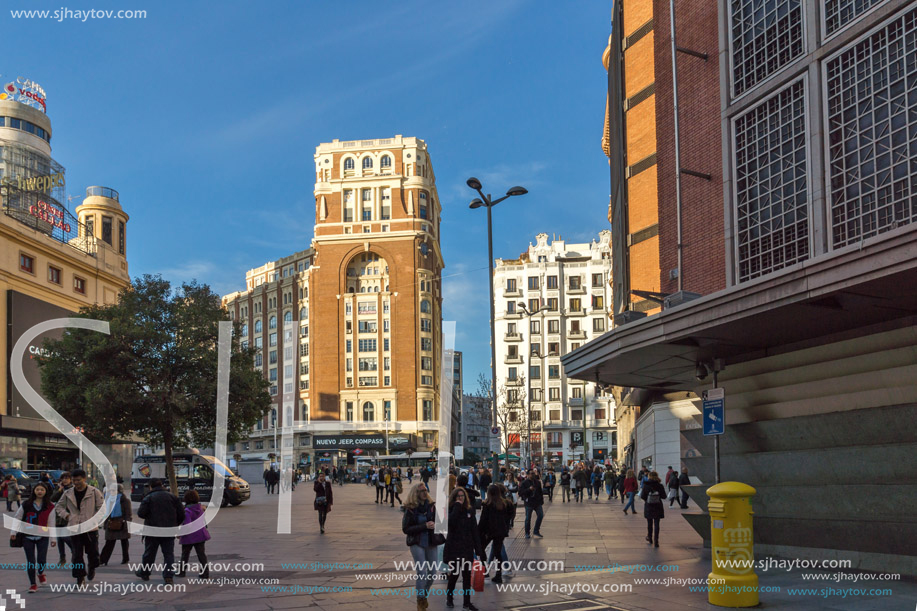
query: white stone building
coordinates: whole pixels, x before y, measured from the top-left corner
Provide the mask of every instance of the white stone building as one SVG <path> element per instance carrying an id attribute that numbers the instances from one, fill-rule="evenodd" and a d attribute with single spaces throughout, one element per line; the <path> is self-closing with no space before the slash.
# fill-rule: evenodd
<path id="1" fill-rule="evenodd" d="M 600 461 L 615 455 L 614 403 L 611 395 L 596 391 L 596 384 L 566 378 L 559 357 L 606 332 L 610 327 L 611 280 L 610 232 L 605 230 L 591 243 L 567 244 L 561 239 L 551 240 L 542 232 L 518 259 L 497 259 L 494 278 L 498 403 L 502 435 L 511 452 L 539 463 L 544 455 L 544 462 L 558 466 L 584 458 Z M 526 443 L 531 430 L 531 449 Z"/>

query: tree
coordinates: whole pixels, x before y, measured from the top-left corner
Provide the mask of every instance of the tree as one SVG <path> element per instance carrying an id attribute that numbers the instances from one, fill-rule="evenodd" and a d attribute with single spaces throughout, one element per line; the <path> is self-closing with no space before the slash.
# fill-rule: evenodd
<path id="1" fill-rule="evenodd" d="M 497 420 L 502 432 L 502 442 L 503 452 L 509 465 L 509 452 L 512 438 L 519 442 L 521 451 L 521 442 L 524 437 L 527 441 L 529 415 L 525 375 L 519 377 L 500 386 L 497 396 Z"/>
<path id="2" fill-rule="evenodd" d="M 68 420 L 84 426 L 89 439 L 109 440 L 115 436 L 137 436 L 150 445 L 164 447 L 168 479 L 173 491 L 178 491 L 172 456 L 174 447 L 212 445 L 216 420 L 218 322 L 229 320 L 219 298 L 208 286 L 192 282 L 173 292 L 170 283 L 159 276 L 144 275 L 119 294 L 118 304 L 85 307 L 74 317 L 109 321 L 110 335 L 83 329 L 66 329 L 60 340 L 45 340 L 46 357 L 40 360 L 42 391 L 49 403 Z M 242 349 L 239 339 L 240 323 L 236 323 L 232 339 L 229 386 L 228 444 L 240 440 L 270 408 L 269 382 L 253 366 L 254 349 Z"/>

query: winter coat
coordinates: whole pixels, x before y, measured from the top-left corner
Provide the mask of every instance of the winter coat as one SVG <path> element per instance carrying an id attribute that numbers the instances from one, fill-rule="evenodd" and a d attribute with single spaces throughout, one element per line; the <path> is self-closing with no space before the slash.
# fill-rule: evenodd
<path id="1" fill-rule="evenodd" d="M 141 518 L 145 520 L 145 525 L 157 527 L 173 527 L 181 525 L 184 521 L 185 517 L 184 507 L 178 497 L 163 488 L 156 488 L 144 497 L 137 514 Z"/>
<path id="2" fill-rule="evenodd" d="M 659 494 L 660 503 L 644 503 L 644 518 L 664 518 L 664 503 L 662 502 L 666 497 L 665 489 L 661 482 L 651 480 L 647 480 L 644 485 L 640 496 L 643 501 L 647 501 L 650 492 L 655 492 Z"/>
<path id="3" fill-rule="evenodd" d="M 520 497 L 524 499 L 525 506 L 535 508 L 544 505 L 544 497 L 541 483 L 538 479 L 532 480 L 526 479 L 520 487 Z"/>
<path id="4" fill-rule="evenodd" d="M 466 509 L 463 504 L 456 503 L 449 509 L 448 526 L 448 532 L 443 551 L 443 562 L 448 562 L 461 559 L 472 560 L 475 553 L 481 558 L 485 557 L 475 518 L 475 513 L 473 509 Z"/>
<path id="5" fill-rule="evenodd" d="M 15 526 L 11 529 L 11 533 L 21 532 L 23 536 L 32 537 L 41 536 L 42 533 L 53 519 L 52 515 L 54 511 L 54 504 L 49 501 L 42 503 L 41 507 L 36 510 L 30 500 L 26 500 L 18 509 L 13 518 L 20 520 L 28 524 L 30 526 L 23 527 Z"/>
<path id="6" fill-rule="evenodd" d="M 562 487 L 570 487 L 571 483 L 572 475 L 568 472 L 563 472 L 560 477 L 560 483 Z"/>
<path id="7" fill-rule="evenodd" d="M 180 545 L 191 545 L 205 542 L 211 538 L 209 531 L 205 525 L 199 529 L 187 535 L 184 535 L 179 538 Z M 200 503 L 194 503 L 186 506 L 184 510 L 184 517 L 183 524 L 190 524 L 205 513 L 205 510 Z"/>
<path id="8" fill-rule="evenodd" d="M 678 491 L 680 486 L 679 477 L 674 476 L 669 479 L 668 486 L 669 490 L 673 490 Z"/>
<path id="9" fill-rule="evenodd" d="M 578 483 L 577 488 L 582 489 L 586 487 L 587 481 L 587 476 L 586 472 L 582 470 L 579 470 L 573 473 L 572 478 Z"/>
<path id="10" fill-rule="evenodd" d="M 68 526 L 74 526 L 86 522 L 97 513 L 101 510 L 104 504 L 102 492 L 96 487 L 87 485 L 82 502 L 78 509 L 75 494 L 76 491 L 74 487 L 69 488 L 61 495 L 60 500 L 55 507 L 56 512 L 62 519 L 66 520 Z"/>
<path id="11" fill-rule="evenodd" d="M 615 475 L 611 470 L 607 470 L 604 474 L 603 479 L 605 484 L 613 487 L 616 483 L 616 479 Z"/>
<path id="12" fill-rule="evenodd" d="M 628 477 L 624 479 L 622 491 L 626 493 L 631 492 L 636 492 L 638 488 L 637 481 L 634 477 Z"/>
<path id="13" fill-rule="evenodd" d="M 7 502 L 17 502 L 21 500 L 20 487 L 16 481 L 17 480 L 9 480 L 3 483 L 7 491 Z"/>
<path id="14" fill-rule="evenodd" d="M 317 480 L 313 483 L 313 489 L 316 495 L 316 502 L 314 502 L 314 510 L 318 511 L 323 510 L 330 513 L 333 502 L 333 488 L 330 481 L 327 480 L 323 483 Z M 317 500 L 318 496 L 326 496 L 326 503 L 323 505 L 318 505 Z"/>
<path id="15" fill-rule="evenodd" d="M 127 522 L 132 521 L 132 508 L 129 496 L 120 492 L 121 519 L 123 520 L 123 527 L 119 530 L 111 530 L 109 526 L 112 519 L 110 514 L 104 523 L 105 533 L 105 540 L 124 540 L 130 538 Z"/>
<path id="16" fill-rule="evenodd" d="M 426 502 L 413 509 L 406 507 L 402 521 L 402 530 L 406 537 L 406 544 L 409 546 L 422 544 L 421 537 L 425 532 L 427 535 L 427 547 L 433 547 L 432 538 L 434 531 L 426 527 L 426 523 L 435 520 L 435 504 Z"/>
<path id="17" fill-rule="evenodd" d="M 679 485 L 679 486 L 686 485 L 690 485 L 691 483 L 689 478 L 687 474 L 685 473 L 681 473 L 678 479 Z"/>
<path id="18" fill-rule="evenodd" d="M 486 542 L 496 539 L 507 537 L 509 533 L 510 505 L 505 502 L 502 510 L 497 509 L 495 504 L 488 503 L 484 503 L 478 526 L 481 541 L 486 547 Z"/>
<path id="19" fill-rule="evenodd" d="M 553 488 L 556 483 L 556 476 L 553 471 L 550 471 L 544 475 L 543 480 L 543 486 L 546 488 Z"/>
<path id="20" fill-rule="evenodd" d="M 479 489 L 480 487 L 485 493 L 487 488 L 492 482 L 492 476 L 486 471 L 480 478 Z"/>

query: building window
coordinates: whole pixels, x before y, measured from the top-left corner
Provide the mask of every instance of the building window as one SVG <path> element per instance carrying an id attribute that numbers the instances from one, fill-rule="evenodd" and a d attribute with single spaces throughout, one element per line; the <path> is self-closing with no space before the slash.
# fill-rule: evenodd
<path id="1" fill-rule="evenodd" d="M 732 64 L 733 88 L 735 95 L 739 95 L 776 72 L 803 53 L 802 0 L 731 0 L 732 16 Z"/>
<path id="2" fill-rule="evenodd" d="M 531 388 L 531 397 L 533 402 L 539 402 L 543 400 L 543 392 L 541 388 Z"/>
<path id="3" fill-rule="evenodd" d="M 548 365 L 548 379 L 560 379 L 560 369 L 559 365 Z"/>
<path id="4" fill-rule="evenodd" d="M 738 118 L 735 125 L 736 195 L 738 234 L 738 274 L 740 283 L 808 259 L 808 197 L 807 186 L 805 90 L 801 79 Z"/>
<path id="5" fill-rule="evenodd" d="M 363 405 L 363 421 L 375 421 L 374 405 L 370 402 L 365 402 Z"/>
<path id="6" fill-rule="evenodd" d="M 422 318 L 420 322 L 421 322 L 421 332 L 432 332 L 432 320 L 427 318 Z"/>
<path id="7" fill-rule="evenodd" d="M 371 157 L 367 156 L 363 158 L 362 162 L 362 166 L 363 170 L 372 169 L 373 165 L 373 161 Z"/>
<path id="8" fill-rule="evenodd" d="M 593 295 L 592 298 L 592 308 L 599 310 L 604 309 L 604 297 L 600 295 Z"/>
<path id="9" fill-rule="evenodd" d="M 392 164 L 392 159 L 390 156 L 386 155 L 381 158 L 381 160 L 380 164 L 381 168 L 391 168 Z"/>
<path id="10" fill-rule="evenodd" d="M 571 398 L 578 399 L 582 399 L 583 395 L 583 391 L 582 387 L 576 386 L 571 388 Z"/>
<path id="11" fill-rule="evenodd" d="M 119 249 L 119 254 L 124 255 L 125 253 L 125 223 L 119 220 L 118 225 L 119 244 L 118 251 Z"/>
<path id="12" fill-rule="evenodd" d="M 837 31 L 863 14 L 883 0 L 826 0 L 824 5 L 826 34 L 830 35 Z"/>
<path id="13" fill-rule="evenodd" d="M 113 235 L 112 237 L 113 224 L 112 226 L 113 221 L 112 217 L 102 216 L 102 240 L 110 245 L 113 245 Z"/>
<path id="14" fill-rule="evenodd" d="M 547 309 L 550 311 L 554 311 L 554 312 L 558 311 L 558 298 L 548 298 L 547 301 Z"/>
<path id="15" fill-rule="evenodd" d="M 353 364 L 352 358 L 346 358 L 345 361 L 345 371 L 350 373 L 353 369 Z"/>
<path id="16" fill-rule="evenodd" d="M 358 346 L 359 352 L 377 352 L 377 339 L 359 339 L 358 342 Z M 348 342 L 351 340 L 347 340 Z"/>
<path id="17" fill-rule="evenodd" d="M 376 376 L 362 377 L 362 376 L 358 378 L 359 386 L 361 387 L 378 386 L 378 379 Z"/>
<path id="18" fill-rule="evenodd" d="M 433 421 L 433 405 L 431 400 L 422 400 L 422 417 L 424 421 Z"/>
<path id="19" fill-rule="evenodd" d="M 532 276 L 528 278 L 528 290 L 539 290 L 540 287 L 539 278 L 538 276 Z"/>
<path id="20" fill-rule="evenodd" d="M 569 276 L 569 290 L 579 290 L 581 287 L 581 276 Z"/>
<path id="21" fill-rule="evenodd" d="M 538 365 L 531 365 L 530 368 L 530 380 L 537 380 L 541 379 L 541 367 Z"/>
<path id="22" fill-rule="evenodd" d="M 531 342 L 531 355 L 540 358 L 541 354 L 541 346 L 540 342 Z"/>
<path id="23" fill-rule="evenodd" d="M 515 367 L 509 367 L 507 377 L 509 381 L 515 381 L 517 378 L 517 368 Z"/>
<path id="24" fill-rule="evenodd" d="M 48 266 L 48 278 L 49 282 L 59 285 L 62 283 L 61 277 L 62 273 L 60 269 L 53 266 Z"/>
<path id="25" fill-rule="evenodd" d="M 34 258 L 28 255 L 20 253 L 19 266 L 20 264 L 20 270 L 34 275 Z"/>
<path id="26" fill-rule="evenodd" d="M 605 326 L 605 322 L 603 318 L 593 318 L 593 332 L 604 332 Z"/>
<path id="27" fill-rule="evenodd" d="M 547 279 L 547 288 L 550 289 L 557 289 L 558 287 L 558 278 L 555 274 L 554 276 L 548 276 Z"/>
<path id="28" fill-rule="evenodd" d="M 432 386 L 433 384 L 433 380 L 432 376 L 427 375 L 423 375 L 422 377 L 421 375 L 421 384 L 427 386 Z"/>
<path id="29" fill-rule="evenodd" d="M 383 340 L 383 344 L 384 348 L 382 349 L 386 352 L 390 352 L 390 339 L 388 338 L 384 338 Z"/>
<path id="30" fill-rule="evenodd" d="M 254 361 L 255 367 L 261 367 L 263 363 L 263 357 L 261 353 L 262 352 L 259 352 L 255 354 Z"/>
<path id="31" fill-rule="evenodd" d="M 582 312 L 581 298 L 570 298 L 569 301 L 569 308 L 571 312 Z"/>
<path id="32" fill-rule="evenodd" d="M 349 401 L 345 403 L 345 420 L 349 421 L 353 421 L 354 417 L 354 403 Z"/>
<path id="33" fill-rule="evenodd" d="M 597 420 L 605 420 L 606 418 L 606 412 L 605 408 L 596 408 L 594 411 L 594 418 Z"/>
<path id="34" fill-rule="evenodd" d="M 432 371 L 432 357 L 421 357 L 421 369 L 427 371 Z"/>
<path id="35" fill-rule="evenodd" d="M 278 375 L 277 368 L 270 368 L 269 371 L 269 381 L 274 382 L 278 381 Z"/>
<path id="36" fill-rule="evenodd" d="M 427 206 L 427 194 L 423 192 L 420 193 L 419 212 L 419 217 L 422 219 L 428 219 Z"/>
<path id="37" fill-rule="evenodd" d="M 277 352 L 276 350 L 272 350 L 270 351 L 269 352 L 269 364 L 276 364 L 277 362 Z"/>
<path id="38" fill-rule="evenodd" d="M 260 350 L 263 346 L 263 338 L 259 336 L 259 337 L 254 338 L 254 346 Z"/>
<path id="39" fill-rule="evenodd" d="M 560 344 L 557 342 L 549 342 L 548 345 L 548 356 L 558 356 L 560 352 L 559 353 L 559 348 Z"/>
<path id="40" fill-rule="evenodd" d="M 879 31 L 846 50 L 826 63 L 829 161 L 830 217 L 833 248 L 840 248 L 917 221 L 917 95 L 913 89 L 917 77 L 917 12 L 911 11 Z"/>
<path id="41" fill-rule="evenodd" d="M 516 283 L 516 279 L 507 279 L 506 282 L 506 291 L 509 292 L 515 292 L 516 290 L 517 285 Z"/>
<path id="42" fill-rule="evenodd" d="M 571 420 L 577 421 L 581 421 L 582 419 L 583 413 L 582 409 L 575 409 L 571 410 Z"/>
<path id="43" fill-rule="evenodd" d="M 559 333 L 559 321 L 556 319 L 548 321 L 548 333 L 554 334 Z"/>
<path id="44" fill-rule="evenodd" d="M 271 316 L 269 319 L 269 326 L 268 324 L 269 329 L 276 329 L 277 327 L 277 320 L 276 316 Z"/>
<path id="45" fill-rule="evenodd" d="M 390 357 L 384 357 L 384 370 L 388 372 L 391 368 L 391 361 Z"/>
<path id="46" fill-rule="evenodd" d="M 359 371 L 378 371 L 378 365 L 377 358 L 373 357 L 366 357 L 364 358 L 359 358 L 358 361 Z"/>
<path id="47" fill-rule="evenodd" d="M 421 351 L 432 351 L 432 338 L 421 338 Z"/>
<path id="48" fill-rule="evenodd" d="M 541 321 L 537 320 L 530 320 L 530 332 L 533 334 L 541 334 Z"/>
<path id="49" fill-rule="evenodd" d="M 384 421 L 392 421 L 392 402 L 387 400 L 383 401 L 384 415 Z"/>
<path id="50" fill-rule="evenodd" d="M 80 294 L 86 294 L 86 284 L 84 279 L 74 275 L 74 291 Z"/>
<path id="51" fill-rule="evenodd" d="M 347 353 L 351 353 L 352 351 L 352 340 L 348 339 L 346 340 L 345 341 L 345 352 Z"/>
<path id="52" fill-rule="evenodd" d="M 354 160 L 351 158 L 347 158 L 344 162 L 344 169 L 347 170 L 354 170 L 355 166 Z"/>
<path id="53" fill-rule="evenodd" d="M 430 314 L 432 309 L 430 301 L 425 299 L 421 301 L 420 308 L 421 313 Z"/>
<path id="54" fill-rule="evenodd" d="M 601 288 L 603 285 L 603 275 L 600 273 L 596 274 L 592 274 L 592 288 Z"/>
<path id="55" fill-rule="evenodd" d="M 563 433 L 559 431 L 555 432 L 546 432 L 547 447 L 554 449 L 563 447 Z M 559 420 L 560 418 L 559 411 L 555 410 L 551 410 L 551 420 Z"/>
<path id="56" fill-rule="evenodd" d="M 276 346 L 277 344 L 277 333 L 271 333 L 269 336 L 269 346 Z"/>

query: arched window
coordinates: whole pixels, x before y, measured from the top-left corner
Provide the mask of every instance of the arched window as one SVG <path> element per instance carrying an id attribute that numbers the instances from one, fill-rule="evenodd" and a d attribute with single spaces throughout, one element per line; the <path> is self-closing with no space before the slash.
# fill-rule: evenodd
<path id="1" fill-rule="evenodd" d="M 277 320 L 276 316 L 271 316 L 269 319 L 269 329 L 276 329 L 277 325 Z"/>
<path id="2" fill-rule="evenodd" d="M 344 169 L 347 170 L 353 170 L 355 167 L 354 159 L 352 158 L 347 158 L 344 162 Z"/>
<path id="3" fill-rule="evenodd" d="M 392 164 L 392 161 L 390 156 L 387 155 L 382 157 L 381 162 L 380 164 L 382 168 L 390 168 Z"/>
<path id="4" fill-rule="evenodd" d="M 363 169 L 372 169 L 373 165 L 373 161 L 371 157 L 368 156 L 363 158 L 362 165 Z"/>
<path id="5" fill-rule="evenodd" d="M 260 319 L 255 321 L 254 329 L 255 333 L 260 333 L 262 330 L 262 322 Z"/>
<path id="6" fill-rule="evenodd" d="M 365 402 L 363 405 L 363 421 L 375 421 L 374 412 L 374 405 L 370 402 Z"/>
<path id="7" fill-rule="evenodd" d="M 291 324 L 292 320 L 293 316 L 292 317 L 292 312 L 288 311 L 284 314 L 284 321 L 285 323 L 290 322 Z"/>
<path id="8" fill-rule="evenodd" d="M 429 300 L 423 300 L 421 303 L 421 312 L 424 313 L 431 313 L 431 304 Z"/>
<path id="9" fill-rule="evenodd" d="M 300 311 L 300 321 L 307 321 L 308 319 L 308 309 L 307 307 L 303 307 Z"/>

